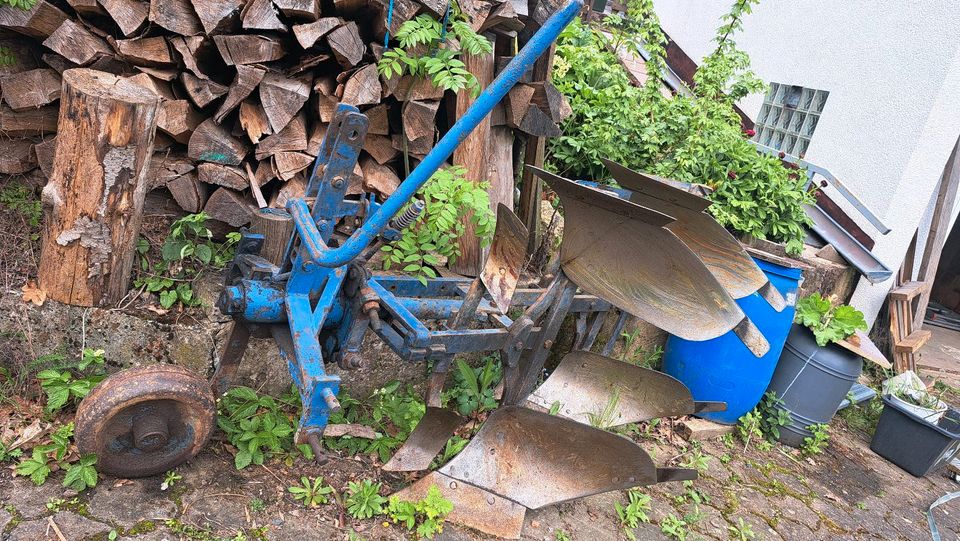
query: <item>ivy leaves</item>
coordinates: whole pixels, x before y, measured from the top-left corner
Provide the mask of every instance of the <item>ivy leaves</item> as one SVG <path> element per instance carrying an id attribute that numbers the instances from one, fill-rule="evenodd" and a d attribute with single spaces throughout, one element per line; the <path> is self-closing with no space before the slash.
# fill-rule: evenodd
<path id="1" fill-rule="evenodd" d="M 495 219 L 489 204 L 486 183 L 475 184 L 466 178 L 466 170 L 461 165 L 438 170 L 418 193 L 426 205 L 415 223 L 403 231 L 400 239 L 382 248 L 384 253 L 383 266 L 385 271 L 395 267 L 415 276 L 425 285 L 428 278 L 437 278 L 436 271 L 431 267 L 441 265 L 440 256 L 452 263 L 461 254 L 457 241 L 464 233 L 463 217 L 470 213 L 475 233 L 484 247 L 489 243 L 495 224 Z"/>
<path id="2" fill-rule="evenodd" d="M 492 52 L 492 43 L 474 31 L 459 12 L 451 22 L 448 37 L 443 35 L 442 23 L 434 19 L 430 15 L 422 14 L 404 23 L 395 35 L 400 47 L 386 51 L 377 65 L 378 73 L 387 78 L 408 74 L 415 77 L 429 77 L 434 86 L 455 92 L 466 89 L 475 97 L 481 90 L 476 77 L 467 70 L 460 56 L 465 53 L 473 55 L 488 54 Z M 409 51 L 415 48 L 429 53 L 415 55 Z"/>

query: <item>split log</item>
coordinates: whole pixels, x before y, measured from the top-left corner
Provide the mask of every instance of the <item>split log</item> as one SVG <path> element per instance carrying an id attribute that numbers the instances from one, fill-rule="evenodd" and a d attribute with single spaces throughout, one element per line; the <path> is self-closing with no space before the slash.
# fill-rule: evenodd
<path id="1" fill-rule="evenodd" d="M 201 33 L 203 29 L 201 22 L 188 0 L 151 0 L 148 16 L 150 21 L 165 29 L 183 36 L 195 36 Z"/>
<path id="2" fill-rule="evenodd" d="M 162 37 L 143 38 L 116 40 L 116 50 L 126 62 L 139 66 L 167 67 L 175 65 L 176 61 L 170 50 L 167 40 Z"/>
<path id="3" fill-rule="evenodd" d="M 253 214 L 250 228 L 251 232 L 264 235 L 264 240 L 259 255 L 277 266 L 283 266 L 283 256 L 285 255 L 287 246 L 294 229 L 292 217 L 284 210 L 273 208 L 262 208 Z"/>
<path id="4" fill-rule="evenodd" d="M 519 128 L 530 106 L 535 90 L 532 86 L 524 84 L 519 84 L 510 90 L 505 101 L 506 122 L 508 126 L 515 128 Z"/>
<path id="5" fill-rule="evenodd" d="M 213 39 L 220 54 L 226 64 L 231 66 L 235 65 L 252 64 L 278 60 L 286 54 L 282 44 L 279 40 L 270 37 L 259 35 L 216 35 Z"/>
<path id="6" fill-rule="evenodd" d="M 215 163 L 201 163 L 197 165 L 198 178 L 202 182 L 222 186 L 236 190 L 241 191 L 248 187 L 248 182 L 245 170 L 239 167 L 228 166 Z"/>
<path id="7" fill-rule="evenodd" d="M 11 7 L 0 8 L 0 28 L 5 28 L 38 39 L 44 39 L 52 34 L 69 18 L 67 14 L 44 0 L 38 0 L 30 10 L 23 10 Z"/>
<path id="8" fill-rule="evenodd" d="M 310 136 L 308 140 L 307 147 L 305 152 L 315 157 L 318 155 L 329 124 L 321 123 L 315 123 L 312 128 Z"/>
<path id="9" fill-rule="evenodd" d="M 367 152 L 372 157 L 380 164 L 385 164 L 393 160 L 399 155 L 400 151 L 394 147 L 391 138 L 386 136 L 368 134 L 364 142 L 363 150 Z"/>
<path id="10" fill-rule="evenodd" d="M 402 115 L 404 133 L 408 139 L 413 140 L 428 136 L 433 137 L 436 129 L 436 114 L 439 107 L 439 101 L 430 101 L 410 100 L 404 103 Z"/>
<path id="11" fill-rule="evenodd" d="M 207 199 L 208 189 L 207 185 L 198 181 L 198 175 L 195 171 L 191 171 L 172 180 L 167 183 L 166 187 L 178 205 L 185 211 L 191 213 L 198 213 L 203 209 Z"/>
<path id="12" fill-rule="evenodd" d="M 199 125 L 190 137 L 188 145 L 188 156 L 197 160 L 230 165 L 239 165 L 250 149 L 246 144 L 232 136 L 228 130 L 216 123 L 214 119 L 210 118 Z"/>
<path id="13" fill-rule="evenodd" d="M 58 54 L 52 53 L 43 53 L 41 56 L 42 62 L 59 74 L 61 74 L 68 69 L 73 69 L 77 65 Z"/>
<path id="14" fill-rule="evenodd" d="M 381 98 L 382 88 L 375 64 L 370 64 L 355 71 L 346 82 L 343 95 L 341 102 L 345 104 L 357 106 L 379 104 Z"/>
<path id="15" fill-rule="evenodd" d="M 222 123 L 225 117 L 237 107 L 243 100 L 247 98 L 260 83 L 266 73 L 266 69 L 256 66 L 237 65 L 237 74 L 233 82 L 230 86 L 227 96 L 214 116 L 215 122 Z"/>
<path id="16" fill-rule="evenodd" d="M 453 164 L 464 166 L 467 178 L 475 183 L 487 181 L 488 169 L 487 147 L 490 135 L 490 126 L 489 117 L 486 117 L 462 142 L 455 150 L 453 156 Z M 450 267 L 455 272 L 469 276 L 476 276 L 481 265 L 482 255 L 478 238 L 475 234 L 471 216 L 467 215 L 463 219 L 465 230 L 457 241 L 460 248 L 460 255 Z M 490 53 L 481 55 L 464 54 L 463 59 L 466 69 L 476 77 L 481 89 L 485 88 L 493 80 L 494 64 L 494 54 Z M 469 92 L 459 92 L 456 97 L 456 118 L 460 118 L 474 101 Z"/>
<path id="17" fill-rule="evenodd" d="M 39 108 L 20 111 L 15 111 L 4 105 L 0 105 L 0 135 L 9 137 L 18 138 L 37 136 L 56 133 L 58 125 L 57 106 L 50 105 Z"/>
<path id="18" fill-rule="evenodd" d="M 325 17 L 313 22 L 299 25 L 292 26 L 294 35 L 302 48 L 307 49 L 313 46 L 318 40 L 337 27 L 345 23 L 343 20 L 337 17 Z"/>
<path id="19" fill-rule="evenodd" d="M 168 134 L 179 143 L 185 144 L 189 142 L 190 137 L 195 129 L 203 120 L 202 114 L 196 111 L 188 100 L 166 100 L 161 103 L 157 117 L 157 128 Z"/>
<path id="20" fill-rule="evenodd" d="M 352 21 L 344 25 L 336 28 L 326 36 L 326 40 L 335 57 L 342 67 L 349 69 L 355 66 L 361 61 L 366 48 L 360 37 L 358 27 L 356 23 Z"/>
<path id="21" fill-rule="evenodd" d="M 303 175 L 297 175 L 292 179 L 285 183 L 274 195 L 270 202 L 270 207 L 275 208 L 286 208 L 287 203 L 292 199 L 304 197 L 306 190 L 306 181 Z"/>
<path id="22" fill-rule="evenodd" d="M 286 17 L 299 20 L 314 21 L 318 18 L 320 11 L 318 0 L 274 0 L 275 5 Z"/>
<path id="23" fill-rule="evenodd" d="M 312 164 L 314 160 L 312 156 L 301 152 L 277 152 L 272 157 L 276 174 L 280 179 L 285 181 L 289 180 L 308 167 Z"/>
<path id="24" fill-rule="evenodd" d="M 363 112 L 368 118 L 368 134 L 385 135 L 390 135 L 388 115 L 388 108 L 386 104 L 380 104 Z"/>
<path id="25" fill-rule="evenodd" d="M 85 17 L 106 15 L 106 12 L 100 4 L 95 0 L 67 0 L 67 3 L 79 14 Z"/>
<path id="26" fill-rule="evenodd" d="M 239 121 L 242 128 L 246 133 L 250 141 L 255 144 L 259 143 L 262 136 L 271 134 L 272 132 L 265 112 L 258 102 L 247 100 L 241 103 L 239 110 Z"/>
<path id="27" fill-rule="evenodd" d="M 147 89 L 154 93 L 164 100 L 173 101 L 177 99 L 173 92 L 171 85 L 164 81 L 158 79 L 146 73 L 141 73 L 127 78 L 130 82 Z"/>
<path id="28" fill-rule="evenodd" d="M 233 23 L 240 8 L 243 4 L 243 0 L 191 0 L 193 8 L 197 15 L 206 34 L 211 35 L 222 32 L 229 28 Z"/>
<path id="29" fill-rule="evenodd" d="M 393 134 L 392 139 L 393 147 L 403 153 L 405 149 L 410 155 L 421 156 L 425 156 L 434 146 L 434 136 L 425 136 L 415 140 L 406 139 L 402 136 L 398 134 Z"/>
<path id="30" fill-rule="evenodd" d="M 46 212 L 39 276 L 40 286 L 50 298 L 60 302 L 84 306 L 114 305 L 127 293 L 137 239 L 139 235 L 148 165 L 152 153 L 158 98 L 145 89 L 113 75 L 86 69 L 75 69 L 64 72 L 59 127 L 53 173 L 41 196 Z"/>
<path id="31" fill-rule="evenodd" d="M 212 219 L 224 222 L 234 227 L 239 227 L 249 223 L 254 209 L 251 203 L 239 193 L 228 188 L 219 187 L 209 197 L 204 207 L 204 212 Z"/>
<path id="32" fill-rule="evenodd" d="M 208 79 L 198 77 L 189 72 L 184 72 L 181 76 L 181 80 L 190 99 L 196 106 L 201 108 L 205 107 L 229 91 L 226 87 Z"/>
<path id="33" fill-rule="evenodd" d="M 479 29 L 479 33 L 483 33 L 492 30 L 512 32 L 518 32 L 523 29 L 524 25 L 520 20 L 515 9 L 510 1 L 506 1 L 497 6 L 493 7 L 488 15 Z"/>
<path id="34" fill-rule="evenodd" d="M 318 77 L 314 84 L 314 89 L 317 99 L 317 113 L 321 122 L 326 123 L 331 122 L 335 113 L 339 101 L 335 95 L 336 83 L 334 78 L 330 77 Z"/>
<path id="35" fill-rule="evenodd" d="M 241 12 L 242 28 L 246 30 L 270 30 L 286 32 L 288 28 L 280 21 L 275 8 L 271 0 L 249 0 Z"/>
<path id="36" fill-rule="evenodd" d="M 5 76 L 0 79 L 0 87 L 2 91 L 4 101 L 15 111 L 37 108 L 51 103 L 59 99 L 61 87 L 60 75 L 53 70 L 46 68 L 25 71 Z"/>
<path id="37" fill-rule="evenodd" d="M 124 36 L 129 36 L 133 34 L 142 27 L 149 15 L 150 7 L 149 2 L 142 2 L 138 0 L 99 0 L 100 3 L 111 17 L 117 24 Z"/>
<path id="38" fill-rule="evenodd" d="M 385 198 L 388 197 L 396 190 L 400 183 L 400 179 L 392 168 L 381 164 L 371 157 L 364 157 L 360 159 L 360 164 L 363 176 L 362 185 L 366 191 L 375 191 Z"/>
<path id="39" fill-rule="evenodd" d="M 572 112 L 565 98 L 553 84 L 549 81 L 542 81 L 544 82 L 530 83 L 534 90 L 531 100 L 532 103 L 537 105 L 544 113 L 550 117 L 553 122 L 558 124 L 564 120 Z"/>
<path id="40" fill-rule="evenodd" d="M 93 34 L 87 29 L 71 20 L 66 20 L 43 42 L 44 46 L 57 53 L 77 65 L 84 66 L 92 63 L 100 57 L 113 54 L 105 40 Z"/>
<path id="41" fill-rule="evenodd" d="M 34 145 L 33 150 L 39 166 L 44 176 L 49 179 L 52 174 L 56 141 L 56 136 L 44 138 L 42 141 Z"/>
<path id="42" fill-rule="evenodd" d="M 425 101 L 442 99 L 445 91 L 442 87 L 435 86 L 431 79 L 420 77 L 414 77 L 407 75 L 400 78 L 393 95 L 400 101 L 415 100 Z M 395 75 L 392 79 L 396 79 Z"/>
<path id="43" fill-rule="evenodd" d="M 539 137 L 556 137 L 562 134 L 560 128 L 549 115 L 544 112 L 537 106 L 530 106 L 519 127 L 520 130 L 528 134 Z"/>
<path id="44" fill-rule="evenodd" d="M 302 107 L 309 97 L 312 80 L 310 76 L 298 78 L 288 78 L 276 72 L 269 72 L 264 77 L 259 86 L 261 103 L 268 118 L 272 129 L 276 133 L 280 133 Z"/>
<path id="45" fill-rule="evenodd" d="M 33 143 L 28 140 L 0 140 L 0 174 L 11 175 L 25 173 L 37 167 L 38 164 L 33 151 Z"/>
<path id="46" fill-rule="evenodd" d="M 185 67 L 190 73 L 199 78 L 206 78 L 207 76 L 199 69 L 196 59 L 196 54 L 203 42 L 203 37 L 199 36 L 191 36 L 187 37 L 173 37 L 169 39 L 171 46 L 178 52 Z"/>
<path id="47" fill-rule="evenodd" d="M 490 128 L 490 137 L 487 151 L 489 164 L 488 178 L 490 183 L 489 195 L 491 207 L 495 208 L 502 203 L 512 211 L 514 207 L 514 196 L 515 184 L 513 159 L 514 133 L 512 129 L 504 126 L 495 126 Z"/>
<path id="48" fill-rule="evenodd" d="M 186 157 L 178 154 L 173 154 L 166 152 L 155 152 L 150 162 L 150 166 L 147 175 L 147 189 L 151 190 L 156 188 L 165 186 L 177 178 L 194 171 L 195 167 L 193 161 Z"/>
<path id="49" fill-rule="evenodd" d="M 260 187 L 260 179 L 257 178 L 252 169 L 249 163 L 245 163 L 244 168 L 250 189 L 251 194 L 253 195 L 259 208 L 264 208 L 268 206 Z"/>
<path id="50" fill-rule="evenodd" d="M 284 129 L 279 132 L 264 139 L 256 146 L 255 157 L 258 161 L 268 158 L 277 152 L 290 151 L 305 151 L 308 147 L 308 142 L 306 136 L 306 123 L 304 115 L 300 114 L 293 118 Z"/>

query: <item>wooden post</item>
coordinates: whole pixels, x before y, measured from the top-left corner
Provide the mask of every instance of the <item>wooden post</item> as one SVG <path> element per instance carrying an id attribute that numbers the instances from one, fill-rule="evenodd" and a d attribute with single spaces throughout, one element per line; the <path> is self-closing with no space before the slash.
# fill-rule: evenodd
<path id="1" fill-rule="evenodd" d="M 541 182 L 526 166 L 542 167 L 545 155 L 546 137 L 532 136 L 527 137 L 524 156 L 524 169 L 522 173 L 521 188 L 518 215 L 529 231 L 527 255 L 531 255 L 538 248 L 541 236 L 540 217 Z M 555 48 L 553 44 L 548 51 L 538 59 L 534 65 L 531 79 L 535 82 L 548 80 L 552 70 Z"/>
<path id="2" fill-rule="evenodd" d="M 940 180 L 938 184 L 938 192 L 934 210 L 918 274 L 917 281 L 927 284 L 927 289 L 918 297 L 916 309 L 913 313 L 913 329 L 918 330 L 922 328 L 932 288 L 932 283 L 936 275 L 942 252 L 949 231 L 951 218 L 960 182 L 960 138 L 958 138 L 945 166 Z"/>
<path id="3" fill-rule="evenodd" d="M 463 165 L 467 171 L 467 178 L 476 183 L 488 180 L 488 155 L 487 148 L 490 136 L 490 120 L 488 115 L 462 142 L 453 153 L 453 165 Z M 461 254 L 449 268 L 455 272 L 468 276 L 477 276 L 480 269 L 482 255 L 478 239 L 475 234 L 470 215 L 466 215 L 465 232 L 458 240 Z M 494 65 L 494 54 L 480 55 L 464 54 L 463 59 L 467 70 L 474 74 L 482 90 L 493 81 Z M 456 118 L 460 118 L 474 101 L 469 92 L 461 90 L 456 97 Z"/>
<path id="4" fill-rule="evenodd" d="M 73 69 L 64 72 L 56 147 L 52 175 L 42 194 L 45 211 L 45 223 L 38 281 L 51 300 L 84 306 L 106 306 L 115 304 L 127 293 L 147 184 L 146 174 L 152 154 L 159 98 L 150 91 L 115 75 L 88 69 Z"/>

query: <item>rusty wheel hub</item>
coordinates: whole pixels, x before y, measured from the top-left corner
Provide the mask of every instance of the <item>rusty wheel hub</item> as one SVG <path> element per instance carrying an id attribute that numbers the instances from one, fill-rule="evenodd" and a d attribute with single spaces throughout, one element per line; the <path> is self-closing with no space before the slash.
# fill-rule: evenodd
<path id="1" fill-rule="evenodd" d="M 164 472 L 192 458 L 208 439 L 215 420 L 215 401 L 208 383 L 188 370 L 172 365 L 151 365 L 125 370 L 109 377 L 92 390 L 79 406 L 76 423 L 77 443 L 82 453 L 97 453 L 99 470 L 120 477 L 142 477 Z"/>

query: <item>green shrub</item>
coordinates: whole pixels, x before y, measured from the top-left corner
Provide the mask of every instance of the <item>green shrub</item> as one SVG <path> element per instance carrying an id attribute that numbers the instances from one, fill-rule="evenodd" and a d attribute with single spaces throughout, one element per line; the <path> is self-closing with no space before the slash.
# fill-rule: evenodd
<path id="1" fill-rule="evenodd" d="M 553 76 L 557 88 L 566 96 L 574 113 L 562 123 L 563 135 L 550 140 L 547 166 L 566 177 L 602 180 L 610 177 L 598 158 L 606 158 L 635 169 L 682 181 L 705 184 L 713 188 L 711 212 L 718 222 L 734 232 L 785 243 L 789 252 L 799 254 L 808 221 L 802 206 L 814 201 L 805 188 L 806 179 L 804 173 L 784 166 L 777 158 L 756 152 L 732 105 L 746 95 L 762 91 L 765 86 L 749 69 L 749 57 L 737 48 L 731 37 L 741 29 L 741 19 L 758 0 L 738 0 L 717 31 L 717 49 L 703 60 L 695 76 L 694 96 L 664 96 L 661 90 L 665 39 L 649 0 L 629 0 L 627 18 L 609 17 L 598 27 L 576 21 L 566 28 L 558 40 Z M 636 49 L 636 39 L 640 38 L 651 57 L 647 64 L 648 79 L 643 87 L 632 86 L 614 51 L 620 48 Z"/>

